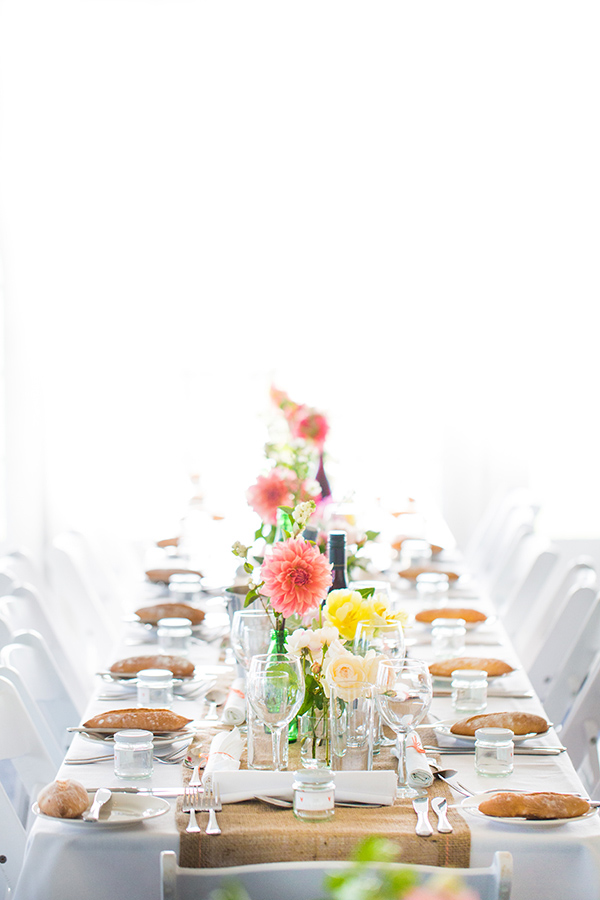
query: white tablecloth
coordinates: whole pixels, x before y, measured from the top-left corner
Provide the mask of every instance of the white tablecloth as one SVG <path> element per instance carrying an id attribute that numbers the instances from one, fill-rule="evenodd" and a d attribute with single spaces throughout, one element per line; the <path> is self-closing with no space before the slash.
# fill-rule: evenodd
<path id="1" fill-rule="evenodd" d="M 37 820 L 32 827 L 24 869 L 14 900 L 118 900 L 159 900 L 159 858 L 161 850 L 179 850 L 179 840 L 175 826 L 173 799 L 169 814 L 130 827 L 94 831 L 60 822 Z M 600 896 L 600 817 L 561 826 L 516 826 L 478 820 L 468 815 L 472 835 L 471 866 L 488 866 L 496 850 L 508 850 L 513 854 L 514 874 L 512 900 L 568 900 L 597 900 Z M 554 757 L 516 756 L 514 773 L 507 778 L 489 779 L 475 775 L 472 755 L 443 755 L 442 762 L 459 771 L 458 779 L 475 792 L 493 789 L 521 789 L 581 792 L 583 788 L 566 753 Z M 500 657 L 517 664 L 500 624 L 488 624 L 468 635 L 468 655 Z M 84 766 L 63 766 L 58 776 L 76 778 L 89 787 L 116 785 L 110 762 Z M 181 767 L 156 764 L 149 784 L 154 788 L 181 785 Z M 543 713 L 537 699 L 489 699 L 488 712 L 517 709 Z M 495 690 L 531 690 L 525 672 L 518 670 L 494 684 Z M 421 642 L 426 633 L 416 627 L 409 632 L 410 654 L 427 658 L 431 649 Z M 436 698 L 431 709 L 441 720 L 452 717 L 450 698 Z M 69 755 L 95 752 L 96 746 L 76 735 Z M 192 702 L 175 702 L 174 710 L 190 717 L 202 711 Z M 560 744 L 559 736 L 552 731 L 538 743 L 549 745 Z M 95 700 L 87 711 L 90 715 L 108 706 Z M 408 593 L 405 606 L 413 606 Z M 491 644 L 498 639 L 504 646 Z"/>

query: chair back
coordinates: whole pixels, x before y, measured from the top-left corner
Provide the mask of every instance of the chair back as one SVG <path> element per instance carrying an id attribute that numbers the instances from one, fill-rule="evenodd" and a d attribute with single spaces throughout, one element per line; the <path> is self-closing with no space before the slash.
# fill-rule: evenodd
<path id="1" fill-rule="evenodd" d="M 515 532 L 516 528 L 525 520 L 533 524 L 539 511 L 539 505 L 527 489 L 515 489 L 507 492 L 503 491 L 494 497 L 476 528 L 465 550 L 465 557 L 470 569 L 479 578 L 484 578 L 494 564 L 499 548 L 503 547 Z"/>
<path id="2" fill-rule="evenodd" d="M 43 744 L 27 711 L 14 685 L 4 677 L 0 676 L 0 720 L 2 724 L 0 731 L 0 761 L 9 761 L 12 765 L 11 769 L 2 768 L 2 783 L 22 823 L 30 821 L 29 806 L 41 788 L 54 780 L 57 769 Z M 8 778 L 8 772 L 14 773 L 14 778 Z"/>
<path id="3" fill-rule="evenodd" d="M 576 697 L 564 721 L 560 736 L 568 751 L 570 758 L 592 799 L 600 799 L 598 795 L 600 780 L 599 744 L 600 736 L 600 704 L 598 700 L 600 689 L 600 655 L 598 653 L 588 676 Z"/>
<path id="4" fill-rule="evenodd" d="M 0 598 L 0 618 L 7 623 L 12 633 L 25 630 L 38 632 L 43 638 L 54 662 L 60 671 L 63 679 L 69 688 L 79 711 L 83 712 L 92 686 L 84 684 L 81 675 L 81 663 L 78 663 L 77 655 L 69 651 L 53 622 L 52 610 L 49 604 L 45 604 L 37 588 L 31 584 L 23 584 L 13 590 L 13 594 Z"/>
<path id="5" fill-rule="evenodd" d="M 35 727 L 37 734 L 56 768 L 60 767 L 65 753 L 57 741 L 53 731 L 18 671 L 9 666 L 3 664 L 0 652 L 0 676 L 11 682 L 15 688 Z"/>
<path id="6" fill-rule="evenodd" d="M 163 851 L 160 858 L 161 874 L 161 900 L 205 900 L 225 882 L 239 882 L 253 900 L 314 900 L 323 896 L 323 880 L 326 873 L 345 871 L 353 864 L 339 861 L 288 862 L 243 866 L 220 869 L 188 869 L 178 867 L 175 852 Z M 496 852 L 492 864 L 486 868 L 459 868 L 448 870 L 433 866 L 410 866 L 421 882 L 431 875 L 450 872 L 461 879 L 470 888 L 478 893 L 480 900 L 509 900 L 512 883 L 512 855 L 507 852 Z M 401 869 L 406 866 L 387 864 L 379 864 L 384 868 Z"/>
<path id="7" fill-rule="evenodd" d="M 1 783 L 0 785 L 0 821 L 1 825 L 0 832 L 0 857 L 2 861 L 0 868 L 0 900 L 7 900 L 14 892 L 21 869 L 24 856 L 26 840 L 26 833 L 20 820 Z"/>
<path id="8" fill-rule="evenodd" d="M 551 576 L 555 569 L 558 562 L 558 554 L 549 541 L 536 535 L 532 535 L 530 541 L 531 557 L 521 577 L 517 582 L 507 599 L 502 610 L 502 622 L 507 632 L 511 637 L 521 629 L 524 620 L 528 618 L 540 594 L 546 587 Z"/>
<path id="9" fill-rule="evenodd" d="M 72 739 L 72 735 L 65 730 L 79 721 L 79 714 L 70 692 L 50 654 L 44 640 L 40 634 L 34 631 L 18 631 L 13 636 L 13 642 L 6 645 L 0 651 L 0 663 L 17 671 L 40 710 L 50 730 L 64 753 Z"/>

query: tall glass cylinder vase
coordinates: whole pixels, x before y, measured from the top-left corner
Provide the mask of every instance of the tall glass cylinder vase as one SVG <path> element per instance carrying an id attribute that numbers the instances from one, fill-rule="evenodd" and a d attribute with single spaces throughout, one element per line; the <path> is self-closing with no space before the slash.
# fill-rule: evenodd
<path id="1" fill-rule="evenodd" d="M 359 681 L 350 687 L 339 687 L 331 686 L 329 704 L 330 737 L 331 745 L 331 768 L 338 771 L 351 770 L 371 770 L 373 762 L 374 724 L 374 695 L 373 684 Z"/>
<path id="2" fill-rule="evenodd" d="M 284 627 L 282 628 L 276 628 L 272 630 L 268 653 L 270 656 L 284 654 L 287 652 L 286 645 L 286 641 L 289 631 Z M 296 717 L 289 724 L 287 735 L 288 734 L 288 743 L 295 743 L 298 738 L 298 721 Z"/>
<path id="3" fill-rule="evenodd" d="M 298 735 L 300 742 L 302 767 L 307 768 L 316 768 L 329 767 L 331 762 L 331 749 L 329 717 L 329 702 L 325 698 L 322 709 L 314 707 L 304 714 L 298 717 Z"/>

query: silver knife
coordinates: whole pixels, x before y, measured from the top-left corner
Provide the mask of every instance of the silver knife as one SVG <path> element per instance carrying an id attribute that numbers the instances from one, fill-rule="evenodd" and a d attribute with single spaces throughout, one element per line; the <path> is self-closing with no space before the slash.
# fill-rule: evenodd
<path id="1" fill-rule="evenodd" d="M 566 752 L 566 748 L 562 747 L 519 748 L 514 748 L 514 755 L 545 756 L 554 756 Z M 444 747 L 424 746 L 425 751 L 430 753 L 432 752 L 441 754 L 462 755 L 474 755 L 474 748 L 452 748 Z"/>
<path id="2" fill-rule="evenodd" d="M 412 804 L 418 818 L 415 832 L 418 836 L 427 837 L 433 835 L 433 830 L 428 818 L 428 807 L 429 801 L 427 796 L 413 799 Z"/>
<path id="3" fill-rule="evenodd" d="M 519 692 L 489 691 L 488 689 L 487 697 L 518 699 L 533 699 L 534 693 L 525 691 Z M 451 689 L 439 688 L 441 689 L 436 688 L 433 692 L 433 697 L 451 697 L 452 693 Z"/>
<path id="4" fill-rule="evenodd" d="M 447 800 L 443 797 L 433 797 L 431 805 L 438 818 L 438 822 L 437 829 L 439 833 L 451 833 L 453 830 L 447 818 Z"/>
<path id="5" fill-rule="evenodd" d="M 168 788 L 143 788 L 119 786 L 112 788 L 108 788 L 114 793 L 122 793 L 135 794 L 150 795 L 169 798 L 173 798 L 184 795 L 184 787 Z M 94 788 L 88 788 L 87 790 L 92 791 L 97 790 Z"/>

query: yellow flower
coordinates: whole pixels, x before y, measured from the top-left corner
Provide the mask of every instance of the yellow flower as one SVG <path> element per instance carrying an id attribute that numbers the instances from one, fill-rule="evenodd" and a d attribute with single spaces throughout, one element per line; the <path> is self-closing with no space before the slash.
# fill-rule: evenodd
<path id="1" fill-rule="evenodd" d="M 365 678 L 364 659 L 349 653 L 343 653 L 331 660 L 327 666 L 326 675 L 327 686 L 334 689 L 338 697 L 347 701 L 353 700 L 362 695 Z"/>
<path id="2" fill-rule="evenodd" d="M 392 624 L 397 622 L 404 625 L 407 620 L 407 615 L 402 609 L 395 612 L 389 608 L 389 602 L 386 594 L 382 592 L 376 593 L 366 601 L 370 604 L 370 616 L 368 620 L 370 624 L 375 625 Z"/>
<path id="3" fill-rule="evenodd" d="M 364 600 L 361 594 L 357 591 L 352 591 L 348 589 L 342 589 L 329 592 L 324 610 L 326 622 L 338 628 L 342 640 L 353 640 L 358 622 L 370 620 L 370 603 Z"/>

